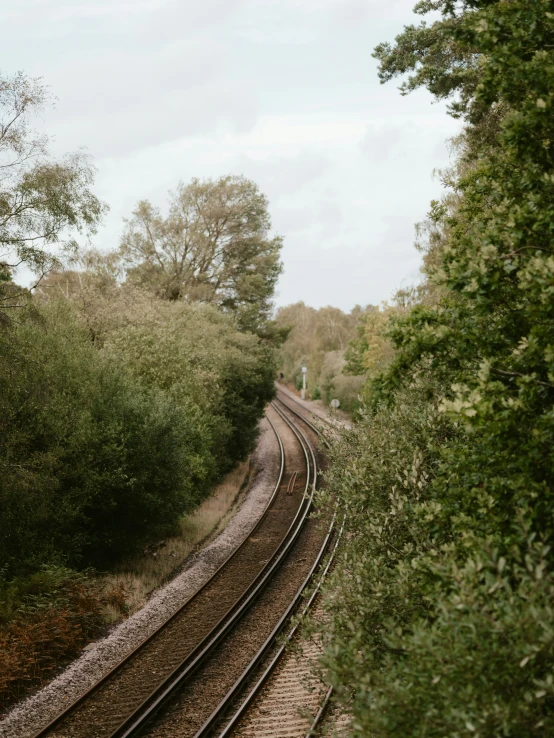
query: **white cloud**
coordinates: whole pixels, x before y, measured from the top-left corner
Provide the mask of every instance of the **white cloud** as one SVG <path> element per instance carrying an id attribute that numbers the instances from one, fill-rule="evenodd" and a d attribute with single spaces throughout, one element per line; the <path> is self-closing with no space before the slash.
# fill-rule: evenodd
<path id="1" fill-rule="evenodd" d="M 155 0 L 19 0 L 0 9 L 5 73 L 20 69 L 43 77 L 59 100 L 55 111 L 44 118 L 45 127 L 54 135 L 58 154 L 86 144 L 98 166 L 97 192 L 112 208 L 95 242 L 102 249 L 117 245 L 122 223 L 138 199 L 147 198 L 162 206 L 178 181 L 240 172 L 256 181 L 269 198 L 274 227 L 285 239 L 285 271 L 279 286 L 279 303 L 303 300 L 314 305 L 333 303 L 347 309 L 356 303 L 375 303 L 391 295 L 401 283 L 416 278 L 420 256 L 413 248 L 414 223 L 424 218 L 430 200 L 440 194 L 440 183 L 431 176 L 433 169 L 449 163 L 444 140 L 457 130 L 457 124 L 446 116 L 443 104 L 433 106 L 426 91 L 402 98 L 392 84 L 380 86 L 371 52 L 376 43 L 394 39 L 404 25 L 419 20 L 411 14 L 413 0 Z"/>
<path id="2" fill-rule="evenodd" d="M 241 154 L 236 161 L 231 163 L 233 170 L 245 175 L 257 182 L 270 199 L 282 197 L 284 193 L 297 193 L 325 175 L 331 166 L 331 162 L 327 156 L 321 153 L 300 150 L 299 154 L 286 156 L 273 155 L 258 157 Z"/>

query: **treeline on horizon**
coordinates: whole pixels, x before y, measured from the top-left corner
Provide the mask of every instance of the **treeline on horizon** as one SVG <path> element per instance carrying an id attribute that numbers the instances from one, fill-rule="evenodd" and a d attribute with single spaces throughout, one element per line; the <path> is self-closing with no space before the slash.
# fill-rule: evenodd
<path id="1" fill-rule="evenodd" d="M 366 311 L 377 310 L 370 305 L 366 308 L 356 307 L 348 313 L 331 306 L 316 309 L 300 302 L 277 309 L 275 319 L 276 326 L 287 336 L 277 352 L 277 366 L 285 381 L 300 391 L 303 382 L 302 367 L 307 367 L 307 399 L 322 400 L 327 406 L 332 399 L 338 399 L 343 410 L 354 414 L 360 405 L 359 398 L 365 380 L 363 369 L 351 366 L 349 359 L 351 351 L 350 345 L 357 335 Z"/>
<path id="2" fill-rule="evenodd" d="M 323 665 L 343 711 L 351 716 L 349 735 L 395 738 L 537 738 L 554 734 L 554 224 L 554 12 L 551 2 L 522 0 L 424 0 L 415 7 L 418 14 L 434 13 L 429 21 L 405 28 L 392 44 L 383 43 L 374 50 L 383 83 L 401 75 L 403 94 L 424 86 L 438 99 L 449 99 L 449 112 L 464 123 L 455 141 L 452 168 L 441 173 L 446 195 L 432 204 L 427 222 L 419 227 L 418 245 L 424 256 L 423 281 L 417 288 L 402 292 L 390 307 L 364 312 L 348 352 L 349 370 L 366 377 L 358 422 L 334 445 L 324 498 L 332 505 L 338 499 L 346 516 L 346 533 L 342 556 L 325 588 L 328 617 L 320 633 L 326 647 Z"/>
<path id="3" fill-rule="evenodd" d="M 398 291 L 391 302 L 384 302 L 380 305 L 356 306 L 348 313 L 330 305 L 317 309 L 300 302 L 278 308 L 275 317 L 275 324 L 284 339 L 280 344 L 276 356 L 278 369 L 284 380 L 300 391 L 303 385 L 303 366 L 307 369 L 307 399 L 320 400 L 328 407 L 332 399 L 339 399 L 341 409 L 357 421 L 359 411 L 371 392 L 371 383 L 366 380 L 386 367 L 394 353 L 391 343 L 385 334 L 390 320 L 408 313 L 412 306 L 424 298 L 424 289 L 419 286 Z"/>

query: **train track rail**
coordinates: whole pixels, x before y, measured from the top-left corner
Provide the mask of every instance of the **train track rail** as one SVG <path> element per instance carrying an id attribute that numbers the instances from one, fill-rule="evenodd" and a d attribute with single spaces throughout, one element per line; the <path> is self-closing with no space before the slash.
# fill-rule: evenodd
<path id="1" fill-rule="evenodd" d="M 260 680 L 221 733 L 219 738 L 230 738 L 235 733 L 245 738 L 308 738 L 318 735 L 331 703 L 334 688 L 325 686 L 313 673 L 315 662 L 322 655 L 321 644 L 314 640 L 307 641 L 299 637 L 297 624 L 289 634 Z M 321 420 L 330 431 L 336 431 L 336 425 L 315 413 L 278 387 L 277 401 L 303 421 L 329 447 L 329 442 L 321 429 Z M 304 609 L 303 616 L 311 609 L 311 617 L 318 619 L 325 615 L 316 606 L 319 590 L 334 560 L 343 533 L 346 517 L 345 513 L 326 567 L 316 588 Z M 299 653 L 285 650 L 295 640 Z M 319 423 L 319 428 L 309 421 L 306 415 Z M 314 717 L 307 724 L 307 716 L 315 711 Z M 289 402 L 294 403 L 302 412 L 294 408 Z"/>
<path id="2" fill-rule="evenodd" d="M 309 413 L 310 418 L 322 422 L 331 428 L 336 429 L 333 425 L 318 415 L 316 415 L 299 403 L 293 398 L 288 395 L 281 392 L 276 398 L 279 403 L 286 408 L 289 412 L 293 414 L 310 428 L 316 436 L 322 439 L 325 445 L 329 445 L 328 441 L 322 433 L 321 429 L 312 423 L 307 417 L 305 413 Z M 295 409 L 290 403 L 291 401 L 304 410 L 304 414 Z M 283 399 L 284 396 L 287 400 Z"/>
<path id="3" fill-rule="evenodd" d="M 323 718 L 332 694 L 332 689 L 326 689 L 322 683 L 313 679 L 311 669 L 322 652 L 319 642 L 299 642 L 300 624 L 307 613 L 315 609 L 321 586 L 334 562 L 334 557 L 342 536 L 344 521 L 336 535 L 334 530 L 336 521 L 334 517 L 329 530 L 329 538 L 334 537 L 334 544 L 321 577 L 303 608 L 300 620 L 293 626 L 279 646 L 253 687 L 222 729 L 215 734 L 214 726 L 205 725 L 195 738 L 216 734 L 220 738 L 231 738 L 234 734 L 247 738 L 302 738 L 314 735 Z M 302 656 L 286 650 L 295 640 Z M 299 599 L 304 595 L 311 582 L 310 576 L 298 594 Z M 314 708 L 317 713 L 309 723 L 305 713 Z M 215 710 L 212 719 L 221 722 Z M 313 571 L 322 561 L 319 557 Z M 276 628 L 274 643 L 278 632 Z"/>
<path id="4" fill-rule="evenodd" d="M 199 675 L 159 713 L 158 717 L 144 733 L 151 738 L 188 738 L 213 732 L 216 719 L 213 710 L 216 705 L 222 709 L 247 687 L 252 668 L 262 660 L 266 650 L 299 603 L 295 598 L 303 584 L 313 571 L 323 546 L 329 541 L 327 526 L 312 518 L 306 518 L 303 530 L 274 578 L 249 613 L 214 654 Z M 315 489 L 318 464 L 314 446 L 298 426 L 294 426 L 285 413 L 273 404 L 273 409 L 283 420 L 293 428 L 304 448 L 311 458 L 313 493 Z"/>
<path id="5" fill-rule="evenodd" d="M 292 395 L 289 391 L 285 391 L 277 382 L 276 384 L 278 393 L 277 398 L 280 402 L 288 407 L 291 411 L 296 413 L 300 417 L 304 419 L 306 418 L 306 414 L 317 422 L 330 429 L 336 431 L 338 427 L 336 423 L 313 411 L 308 408 Z M 289 404 L 292 403 L 304 412 L 300 413 Z M 316 432 L 321 433 L 320 429 L 316 429 Z"/>
<path id="6" fill-rule="evenodd" d="M 337 534 L 335 514 L 309 574 L 296 593 L 287 609 L 266 640 L 208 718 L 195 734 L 193 738 L 204 738 L 217 735 L 221 738 L 229 738 L 233 735 L 274 738 L 285 736 L 313 736 L 324 715 L 332 693 L 318 684 L 314 693 L 307 692 L 305 683 L 310 671 L 309 657 L 315 659 L 320 653 L 319 644 L 309 644 L 310 654 L 303 653 L 304 661 L 300 662 L 287 651 L 287 646 L 298 637 L 299 623 L 294 625 L 282 643 L 278 640 L 292 614 L 298 607 L 312 584 L 313 577 L 326 555 L 330 542 L 334 541 L 331 553 L 317 585 L 303 608 L 302 618 L 312 609 L 319 595 L 320 588 L 333 562 L 344 527 L 344 518 Z M 311 429 L 317 436 L 321 435 L 320 430 L 279 396 L 278 402 Z M 316 714 L 311 723 L 306 724 L 306 717 L 299 714 L 299 708 L 313 707 L 315 703 Z M 246 698 L 240 697 L 250 683 Z M 282 415 L 281 409 L 273 403 L 274 408 Z M 162 731 L 159 736 L 174 735 Z"/>

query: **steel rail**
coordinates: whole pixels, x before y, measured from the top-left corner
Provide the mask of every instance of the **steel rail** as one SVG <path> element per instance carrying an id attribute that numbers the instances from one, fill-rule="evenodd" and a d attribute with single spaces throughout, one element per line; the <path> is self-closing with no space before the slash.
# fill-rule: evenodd
<path id="1" fill-rule="evenodd" d="M 275 644 L 276 640 L 300 602 L 314 575 L 326 554 L 329 543 L 334 533 L 336 517 L 335 512 L 326 536 L 308 576 L 297 591 L 290 604 L 271 633 L 252 659 L 241 675 L 202 726 L 195 734 L 193 738 L 205 738 L 211 734 L 252 676 L 269 651 Z M 242 703 L 222 732 L 219 734 L 219 738 L 228 738 L 250 707 L 271 675 L 284 653 L 287 646 L 298 630 L 300 624 L 296 624 L 289 633 L 258 681 Z M 320 580 L 304 608 L 302 614 L 302 619 L 312 606 L 335 556 L 344 528 L 344 518 L 329 559 Z M 310 427 L 319 437 L 322 433 L 303 416 L 279 398 L 278 400 Z M 286 421 L 286 415 L 273 403 L 274 410 Z M 315 456 L 311 445 L 305 435 L 300 431 L 309 447 L 315 462 Z M 319 712 L 323 713 L 325 708 L 322 706 Z M 310 730 L 317 725 L 315 720 Z"/>
<path id="2" fill-rule="evenodd" d="M 279 396 L 277 394 L 276 400 L 287 408 L 291 412 L 303 421 L 307 425 L 311 428 L 312 431 L 318 435 L 322 439 L 324 444 L 329 448 L 330 444 L 319 428 L 312 423 L 310 421 L 306 416 L 300 413 Z M 309 412 L 310 412 L 307 408 L 303 408 Z"/>
<path id="3" fill-rule="evenodd" d="M 248 611 L 273 575 L 281 565 L 300 534 L 308 517 L 315 492 L 315 481 L 317 477 L 317 467 L 315 457 L 310 447 L 314 472 L 310 495 L 306 497 L 310 479 L 310 471 L 308 453 L 303 441 L 304 436 L 280 411 L 276 410 L 297 437 L 303 449 L 307 463 L 307 477 L 303 503 L 300 505 L 294 520 L 278 549 L 262 572 L 249 588 L 247 595 L 241 595 L 241 603 L 238 609 L 231 608 L 234 612 L 229 611 L 200 643 L 189 657 L 170 674 L 143 703 L 110 734 L 109 738 L 128 738 L 137 734 L 160 708 L 198 669 L 209 657 L 213 651 L 236 626 L 244 614 Z M 292 529 L 296 523 L 296 529 Z"/>
<path id="4" fill-rule="evenodd" d="M 311 738 L 315 735 L 317 730 L 323 719 L 334 691 L 332 685 L 327 691 L 323 701 L 311 725 L 309 730 L 306 734 L 305 738 Z M 317 435 L 322 437 L 327 447 L 329 447 L 329 443 L 318 429 L 314 426 L 300 413 L 293 408 L 279 397 L 276 398 L 293 413 L 311 427 Z M 345 511 L 337 545 L 332 553 L 334 557 L 338 543 L 343 532 L 346 520 L 346 513 Z M 281 390 L 283 394 L 305 410 L 310 410 Z M 332 423 L 312 413 L 312 415 L 323 420 L 334 429 L 337 429 Z M 223 734 L 219 737 L 222 738 Z"/>
<path id="5" fill-rule="evenodd" d="M 311 725 L 309 730 L 306 734 L 305 738 L 311 738 L 315 735 L 318 728 L 322 721 L 330 701 L 332 695 L 335 689 L 331 686 L 328 690 L 322 703 Z"/>
<path id="6" fill-rule="evenodd" d="M 335 511 L 329 531 L 316 561 L 304 583 L 298 591 L 293 602 L 285 615 L 240 678 L 203 727 L 193 738 L 206 738 L 221 719 L 229 705 L 240 691 L 240 685 L 244 685 L 273 643 L 283 628 L 287 618 L 294 608 L 295 603 L 299 601 L 319 564 L 327 547 L 335 523 L 336 515 Z M 224 729 L 217 738 L 228 738 L 241 720 L 273 672 L 282 655 L 298 629 L 297 623 L 293 628 L 256 684 Z M 341 526 L 327 564 L 315 590 L 309 600 L 302 613 L 302 619 L 311 607 L 327 575 L 335 556 L 344 530 L 346 519 L 345 512 Z M 331 697 L 333 693 L 333 687 L 329 687 L 322 703 L 307 733 L 305 738 L 309 738 L 314 735 L 326 712 Z M 304 416 L 277 395 L 276 399 L 313 430 L 324 442 L 328 448 L 330 444 L 319 429 L 315 426 Z M 305 410 L 309 410 L 292 398 L 289 398 Z M 333 425 L 326 421 L 328 426 Z"/>
<path id="7" fill-rule="evenodd" d="M 220 721 L 232 702 L 240 693 L 247 682 L 275 642 L 293 613 L 299 604 L 327 552 L 330 541 L 335 531 L 336 517 L 335 513 L 326 536 L 315 561 L 308 575 L 298 590 L 288 608 L 272 632 L 236 682 L 193 738 L 206 738 Z M 218 734 L 218 738 L 228 738 L 246 713 L 264 686 L 282 657 L 287 647 L 300 628 L 300 621 L 293 627 L 250 692 L 222 731 Z M 333 562 L 344 528 L 344 519 L 328 561 L 318 583 L 300 614 L 302 620 L 312 607 L 315 600 Z"/>
<path id="8" fill-rule="evenodd" d="M 201 593 L 230 561 L 234 558 L 245 545 L 250 537 L 255 533 L 266 517 L 279 491 L 285 468 L 285 456 L 283 444 L 280 435 L 267 414 L 265 416 L 276 437 L 279 446 L 280 462 L 278 478 L 271 495 L 259 519 L 252 529 L 247 533 L 239 546 L 230 553 L 206 581 L 173 613 L 163 622 L 147 637 L 143 640 L 109 671 L 76 699 L 57 714 L 44 726 L 32 735 L 32 738 L 42 738 L 61 722 L 65 719 L 120 671 L 148 644 L 154 640 L 158 635 L 162 631 L 182 613 Z M 261 573 L 269 566 L 269 561 L 264 568 Z"/>
<path id="9" fill-rule="evenodd" d="M 287 397 L 287 399 L 293 402 L 297 405 L 311 414 L 311 416 L 321 421 L 332 429 L 336 430 L 337 426 L 329 420 L 319 415 L 311 410 L 305 406 L 294 397 L 290 395 L 287 391 L 277 384 L 277 390 Z"/>

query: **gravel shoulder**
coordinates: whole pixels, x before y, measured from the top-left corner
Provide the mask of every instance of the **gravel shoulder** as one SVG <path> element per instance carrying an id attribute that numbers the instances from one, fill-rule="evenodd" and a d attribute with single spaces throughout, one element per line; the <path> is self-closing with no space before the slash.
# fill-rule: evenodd
<path id="1" fill-rule="evenodd" d="M 246 496 L 224 530 L 208 545 L 189 557 L 183 570 L 169 583 L 154 593 L 146 605 L 132 616 L 118 625 L 103 639 L 95 643 L 93 648 L 85 652 L 56 678 L 38 692 L 13 708 L 0 723 L 0 737 L 5 738 L 28 738 L 50 719 L 113 668 L 184 603 L 210 576 L 248 534 L 262 514 L 274 488 L 280 462 L 279 448 L 274 433 L 266 419 L 260 421 L 260 435 L 252 460 L 254 475 Z"/>

